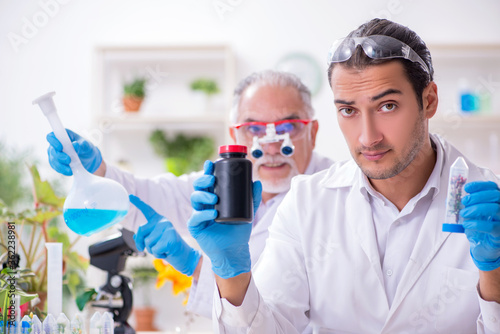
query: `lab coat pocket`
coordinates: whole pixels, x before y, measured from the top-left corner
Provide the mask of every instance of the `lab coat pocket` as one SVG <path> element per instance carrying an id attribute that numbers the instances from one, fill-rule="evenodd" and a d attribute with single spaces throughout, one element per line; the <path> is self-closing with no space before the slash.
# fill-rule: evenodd
<path id="1" fill-rule="evenodd" d="M 479 276 L 478 272 L 454 268 L 447 268 L 445 276 L 446 280 L 440 291 L 438 298 L 436 298 L 433 309 L 439 314 L 436 318 L 436 330 L 441 333 L 476 333 L 476 321 L 479 314 L 479 307 L 476 286 L 478 282 Z"/>
<path id="2" fill-rule="evenodd" d="M 447 273 L 447 285 L 454 288 L 459 291 L 463 291 L 476 292 L 478 288 L 476 288 L 479 278 L 479 273 L 477 270 L 474 272 L 466 270 L 454 268 L 448 268 Z"/>

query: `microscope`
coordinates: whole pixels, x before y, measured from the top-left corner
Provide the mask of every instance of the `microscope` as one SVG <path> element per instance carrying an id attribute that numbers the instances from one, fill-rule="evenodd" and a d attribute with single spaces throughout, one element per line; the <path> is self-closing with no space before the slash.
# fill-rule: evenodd
<path id="1" fill-rule="evenodd" d="M 106 283 L 97 289 L 98 295 L 93 306 L 105 308 L 113 314 L 115 325 L 114 334 L 135 334 L 135 330 L 128 324 L 127 320 L 131 313 L 133 304 L 132 288 L 131 279 L 119 273 L 124 270 L 127 257 L 138 253 L 133 238 L 134 233 L 122 228 L 121 233 L 111 236 L 107 239 L 89 246 L 90 264 L 105 271 L 108 273 Z M 99 303 L 99 299 L 104 295 L 110 299 L 108 303 Z M 118 304 L 114 303 L 116 297 L 121 297 L 122 303 Z"/>

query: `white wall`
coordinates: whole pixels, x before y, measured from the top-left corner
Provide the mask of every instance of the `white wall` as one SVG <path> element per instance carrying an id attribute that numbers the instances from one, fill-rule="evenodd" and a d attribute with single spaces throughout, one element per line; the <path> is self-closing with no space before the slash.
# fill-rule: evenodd
<path id="1" fill-rule="evenodd" d="M 91 51 L 97 45 L 144 45 L 229 44 L 236 53 L 237 81 L 253 71 L 273 67 L 282 56 L 293 51 L 305 51 L 313 55 L 326 71 L 325 59 L 327 51 L 332 41 L 345 35 L 360 24 L 375 16 L 390 18 L 415 30 L 428 44 L 449 43 L 500 43 L 500 2 L 496 0 L 418 0 L 311 1 L 301 0 L 292 1 L 238 0 L 203 1 L 187 0 L 50 0 L 30 1 L 0 0 L 0 101 L 4 104 L 0 110 L 0 139 L 19 149 L 32 148 L 43 164 L 42 169 L 47 175 L 54 176 L 47 167 L 45 135 L 49 132 L 48 124 L 38 109 L 31 105 L 32 99 L 50 90 L 57 91 L 56 102 L 66 126 L 80 132 L 91 128 Z M 336 159 L 346 159 L 349 155 L 334 116 L 332 98 L 325 76 L 323 88 L 313 101 L 321 124 L 317 145 L 319 151 Z M 230 9 L 221 16 L 214 7 L 214 3 L 225 3 Z M 20 45 L 12 42 L 14 35 L 24 39 Z M 44 6 L 50 15 L 44 14 Z M 30 27 L 35 22 L 39 27 Z"/>
<path id="2" fill-rule="evenodd" d="M 469 1 L 465 0 L 425 1 L 406 0 L 350 1 L 271 1 L 219 0 L 232 8 L 220 16 L 213 5 L 218 1 L 122 0 L 54 0 L 24 1 L 0 0 L 0 7 L 0 90 L 4 106 L 1 111 L 0 138 L 17 147 L 32 147 L 45 160 L 45 136 L 49 128 L 39 111 L 31 105 L 32 98 L 51 90 L 57 91 L 56 101 L 66 126 L 81 131 L 90 128 L 91 98 L 91 51 L 95 45 L 125 45 L 229 44 L 237 56 L 237 81 L 252 71 L 273 67 L 282 56 L 293 51 L 308 51 L 324 68 L 326 53 L 332 41 L 347 34 L 350 30 L 374 16 L 388 17 L 412 28 L 429 44 L 444 43 L 500 43 L 500 3 L 496 0 Z M 336 159 L 348 158 L 348 153 L 334 117 L 332 99 L 325 77 L 323 88 L 314 101 L 321 127 L 317 150 Z M 48 5 L 53 18 L 43 14 L 43 4 L 59 4 L 57 8 Z M 24 40 L 18 44 L 10 42 L 14 33 Z M 34 31 L 26 27 L 34 23 L 42 25 Z"/>

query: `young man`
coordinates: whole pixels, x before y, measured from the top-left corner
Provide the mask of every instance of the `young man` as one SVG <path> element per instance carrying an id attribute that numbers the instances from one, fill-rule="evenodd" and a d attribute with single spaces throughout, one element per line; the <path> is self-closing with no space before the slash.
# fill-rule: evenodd
<path id="1" fill-rule="evenodd" d="M 257 159 L 248 154 L 248 158 L 253 162 L 253 176 L 263 184 L 262 202 L 256 214 L 249 243 L 252 262 L 256 263 L 263 249 L 268 235 L 267 230 L 281 201 L 290 187 L 291 178 L 299 174 L 311 174 L 329 167 L 333 161 L 313 152 L 318 126 L 311 103 L 310 92 L 296 76 L 287 73 L 271 71 L 262 71 L 251 75 L 241 81 L 235 90 L 230 119 L 233 125 L 230 129 L 230 134 L 235 143 L 248 146 L 249 154 L 255 137 L 260 138 L 264 136 L 267 123 L 272 121 L 278 133 L 288 133 L 295 149 L 292 156 L 283 156 L 280 151 L 283 140 L 260 145 L 264 156 Z M 132 206 L 123 226 L 137 232 L 135 236 L 136 244 L 141 251 L 145 249 L 158 258 L 165 259 L 178 270 L 194 277 L 194 284 L 191 289 L 188 305 L 189 310 L 207 317 L 211 317 L 213 293 L 215 284 L 211 269 L 210 260 L 186 244 L 179 235 L 188 233 L 186 223 L 192 213 L 190 196 L 194 189 L 191 183 L 203 173 L 194 173 L 177 177 L 172 174 L 163 174 L 151 179 L 141 179 L 104 162 L 98 149 L 89 142 L 72 132 L 68 131 L 77 152 L 85 167 L 94 174 L 116 180 L 123 185 L 131 195 L 131 201 L 140 211 Z M 62 146 L 52 133 L 47 138 L 51 145 L 48 151 L 50 164 L 57 171 L 66 175 L 71 175 L 68 156 L 62 152 Z M 144 225 L 146 216 L 148 223 Z"/>
<path id="2" fill-rule="evenodd" d="M 464 188 L 469 194 L 462 200 L 465 234 L 442 232 L 450 167 L 461 154 L 446 141 L 428 132 L 428 121 L 437 112 L 438 98 L 430 54 L 423 41 L 412 30 L 387 20 L 374 19 L 358 28 L 331 48 L 329 76 L 340 126 L 353 158 L 311 176 L 299 176 L 293 180 L 291 189 L 277 211 L 265 248 L 253 275 L 244 260 L 249 255 L 244 247 L 250 231 L 244 226 L 226 226 L 213 223 L 214 209 L 206 206 L 215 202 L 206 188 L 213 183 L 212 164 L 206 164 L 206 175 L 193 183 L 196 190 L 192 197 L 194 212 L 188 224 L 191 233 L 212 261 L 219 292 L 215 297 L 215 325 L 223 333 L 301 333 L 309 323 L 321 332 L 352 333 L 500 333 L 500 199 L 499 180 L 489 171 L 478 167 L 469 161 L 469 182 Z"/>

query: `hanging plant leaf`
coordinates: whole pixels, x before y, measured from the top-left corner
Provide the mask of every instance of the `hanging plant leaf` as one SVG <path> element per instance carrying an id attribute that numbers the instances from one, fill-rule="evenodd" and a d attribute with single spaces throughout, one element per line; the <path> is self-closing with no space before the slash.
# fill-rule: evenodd
<path id="1" fill-rule="evenodd" d="M 47 220 L 50 220 L 62 214 L 62 212 L 58 210 L 44 211 L 46 210 L 37 210 L 34 216 L 29 217 L 25 217 L 26 220 L 31 223 L 42 223 Z"/>
<path id="2" fill-rule="evenodd" d="M 31 173 L 33 179 L 36 197 L 38 202 L 52 206 L 59 209 L 62 209 L 65 199 L 64 197 L 60 197 L 55 194 L 53 189 L 51 185 L 46 181 L 42 181 L 40 177 L 39 173 L 35 165 L 32 165 L 29 169 Z"/>
<path id="3" fill-rule="evenodd" d="M 83 310 L 87 302 L 94 299 L 97 295 L 97 293 L 95 289 L 88 289 L 78 296 L 77 295 L 76 302 L 77 306 L 80 311 L 84 311 Z"/>

